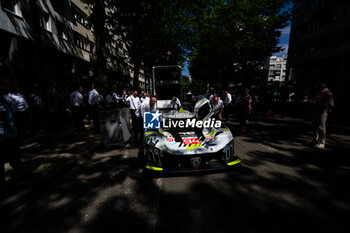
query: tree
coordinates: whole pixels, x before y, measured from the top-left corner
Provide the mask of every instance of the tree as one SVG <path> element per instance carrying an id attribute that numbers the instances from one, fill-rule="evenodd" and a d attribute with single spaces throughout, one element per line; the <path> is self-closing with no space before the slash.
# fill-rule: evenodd
<path id="1" fill-rule="evenodd" d="M 149 78 L 151 71 L 151 67 L 155 65 L 166 64 L 183 64 L 186 49 L 190 35 L 188 28 L 183 26 L 186 19 L 184 8 L 188 5 L 185 0 L 172 1 L 170 0 L 159 1 L 145 0 L 141 1 L 137 0 L 131 0 L 127 1 L 121 0 L 109 0 L 105 1 L 101 0 L 96 1 L 90 0 L 84 0 L 90 7 L 92 11 L 90 21 L 94 29 L 96 44 L 96 49 L 98 73 L 98 78 L 102 83 L 106 83 L 106 57 L 110 56 L 108 49 L 106 49 L 106 43 L 115 43 L 120 46 L 120 41 L 124 42 L 127 48 L 129 61 L 121 61 L 133 64 L 134 81 L 134 88 L 138 88 L 139 84 L 139 75 L 141 68 L 146 72 L 145 76 Z M 118 62 L 123 59 L 117 57 Z"/>
<path id="2" fill-rule="evenodd" d="M 107 61 L 106 63 L 107 51 L 106 44 L 109 39 L 109 37 L 106 25 L 107 19 L 106 11 L 105 11 L 108 1 L 100 0 L 81 0 L 89 6 L 92 13 L 89 18 L 88 21 L 93 28 L 94 38 L 95 36 L 96 56 L 96 66 L 97 68 L 95 76 L 97 77 L 97 81 L 99 85 L 104 87 L 108 85 L 107 74 Z"/>
<path id="3" fill-rule="evenodd" d="M 182 77 L 182 87 L 184 91 L 187 91 L 189 89 L 190 85 L 190 78 L 188 76 L 184 75 Z"/>
<path id="4" fill-rule="evenodd" d="M 161 1 L 145 0 L 117 0 L 99 1 L 83 0 L 90 4 L 93 12 L 91 20 L 94 27 L 99 73 L 103 74 L 106 66 L 105 58 L 107 54 L 105 43 L 115 41 L 115 36 L 126 44 L 129 61 L 133 65 L 134 75 L 134 88 L 139 88 L 139 73 L 143 68 L 146 78 L 150 76 L 152 66 L 165 64 L 182 65 L 187 55 L 190 59 L 190 71 L 193 79 L 203 79 L 204 83 L 212 81 L 225 83 L 233 77 L 243 76 L 248 77 L 256 75 L 258 67 L 262 65 L 263 61 L 273 53 L 278 51 L 277 44 L 281 32 L 277 29 L 283 28 L 290 16 L 289 12 L 281 9 L 290 1 L 286 0 L 198 0 L 194 1 L 180 0 L 165 0 Z M 104 80 L 102 74 L 99 79 Z"/>
<path id="5" fill-rule="evenodd" d="M 133 0 L 126 1 L 122 0 L 113 0 L 114 9 L 111 14 L 110 21 L 114 34 L 116 34 L 126 42 L 129 55 L 131 61 L 134 66 L 134 87 L 138 88 L 139 85 L 138 80 L 139 73 L 141 67 L 147 73 L 151 73 L 151 67 L 155 65 L 166 64 L 178 64 L 184 62 L 185 50 L 187 41 L 190 37 L 186 27 L 183 27 L 183 22 L 185 18 L 182 9 L 186 6 L 184 1 L 173 1 L 167 0 L 161 1 L 143 0 L 145 1 Z"/>
<path id="6" fill-rule="evenodd" d="M 243 75 L 245 79 L 250 78 L 256 74 L 258 69 L 263 65 L 264 60 L 273 53 L 278 51 L 277 43 L 281 33 L 278 29 L 285 27 L 291 13 L 282 9 L 290 1 L 282 0 L 251 0 L 247 1 L 239 0 L 219 0 L 213 1 L 202 12 L 201 17 L 197 17 L 194 26 L 194 31 L 197 33 L 194 48 L 191 52 L 190 57 L 190 64 L 189 68 L 193 79 L 203 79 L 210 83 L 219 82 L 224 83 Z"/>

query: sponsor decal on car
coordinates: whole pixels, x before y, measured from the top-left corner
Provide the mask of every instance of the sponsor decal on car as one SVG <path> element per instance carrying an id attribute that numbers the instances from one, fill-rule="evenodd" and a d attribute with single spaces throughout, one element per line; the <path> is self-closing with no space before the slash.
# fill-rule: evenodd
<path id="1" fill-rule="evenodd" d="M 182 139 L 183 143 L 186 145 L 196 144 L 200 144 L 200 142 L 198 138 L 194 137 L 185 137 L 183 138 Z"/>
<path id="2" fill-rule="evenodd" d="M 204 135 L 206 139 L 213 139 L 214 138 L 215 130 L 216 129 L 212 129 L 212 130 L 209 134 L 205 135 Z"/>
<path id="3" fill-rule="evenodd" d="M 191 145 L 187 145 L 186 148 L 186 149 L 190 151 L 195 148 L 199 148 L 204 146 L 201 144 L 189 144 Z"/>
<path id="4" fill-rule="evenodd" d="M 173 135 L 168 135 L 166 138 L 167 142 L 174 142 L 175 141 L 173 137 L 171 136 Z"/>

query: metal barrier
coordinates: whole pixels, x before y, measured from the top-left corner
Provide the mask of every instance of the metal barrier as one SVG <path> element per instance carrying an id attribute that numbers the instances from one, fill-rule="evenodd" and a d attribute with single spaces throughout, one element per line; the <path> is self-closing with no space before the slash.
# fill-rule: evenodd
<path id="1" fill-rule="evenodd" d="M 125 144 L 131 137 L 131 130 L 129 113 L 128 108 L 118 108 L 120 109 L 108 110 L 103 110 L 99 112 L 99 120 L 101 132 L 102 140 L 103 145 L 117 144 Z"/>

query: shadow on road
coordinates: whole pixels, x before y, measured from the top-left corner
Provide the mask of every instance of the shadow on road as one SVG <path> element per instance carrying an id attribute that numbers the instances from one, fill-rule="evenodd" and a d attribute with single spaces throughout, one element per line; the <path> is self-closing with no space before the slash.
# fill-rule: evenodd
<path id="1" fill-rule="evenodd" d="M 251 123 L 249 131 L 246 135 L 239 137 L 244 143 L 253 143 L 255 147 L 249 147 L 247 152 L 243 159 L 243 167 L 239 173 L 230 173 L 223 175 L 208 176 L 194 182 L 190 185 L 185 193 L 163 193 L 160 208 L 161 223 L 157 232 L 319 232 L 348 232 L 350 211 L 350 180 L 349 169 L 341 167 L 349 161 L 349 149 L 345 143 L 349 138 L 349 134 L 344 134 L 346 130 L 339 132 L 333 131 L 329 136 L 329 148 L 325 150 L 316 150 L 305 144 L 310 140 L 309 124 L 301 120 L 292 120 L 288 118 L 262 118 Z M 338 138 L 344 139 L 340 142 Z"/>
<path id="2" fill-rule="evenodd" d="M 55 149 L 49 150 L 38 144 L 28 142 L 23 149 L 26 158 L 23 165 L 32 172 L 23 182 L 13 183 L 13 187 L 1 194 L 0 209 L 3 214 L 1 224 L 3 232 L 163 232 L 293 232 L 348 232 L 350 211 L 350 179 L 349 170 L 342 167 L 348 158 L 346 153 L 349 151 L 344 142 L 349 140 L 346 129 L 342 133 L 332 132 L 329 137 L 330 149 L 319 151 L 304 145 L 310 135 L 307 131 L 308 124 L 298 120 L 293 121 L 287 118 L 260 118 L 251 123 L 247 134 L 238 138 L 247 148 L 242 167 L 239 172 L 180 177 L 159 178 L 163 183 L 163 187 L 156 185 L 155 180 L 142 176 L 135 154 L 125 157 L 125 153 L 132 152 L 119 148 L 112 148 L 108 150 L 97 150 L 99 142 L 95 137 L 80 137 L 62 140 Z M 156 205 L 157 221 L 155 227 L 150 227 L 149 214 Z"/>
<path id="3" fill-rule="evenodd" d="M 108 150 L 101 148 L 98 136 L 86 134 L 75 137 L 67 137 L 71 132 L 67 132 L 59 138 L 55 147 L 50 149 L 43 145 L 38 139 L 26 140 L 22 148 L 23 166 L 28 175 L 21 180 L 14 180 L 12 171 L 9 172 L 8 185 L 0 194 L 0 212 L 4 214 L 0 221 L 1 232 L 106 232 L 110 227 L 114 227 L 122 232 L 133 232 L 139 229 L 142 233 L 147 225 L 147 219 L 142 219 L 134 209 L 130 208 L 131 196 L 138 192 L 139 197 L 146 203 L 152 201 L 151 190 L 155 188 L 151 180 L 144 180 L 139 169 L 139 165 L 136 157 L 125 157 L 126 150 L 116 147 L 112 147 Z M 126 192 L 127 182 L 134 182 L 142 191 L 134 190 Z"/>

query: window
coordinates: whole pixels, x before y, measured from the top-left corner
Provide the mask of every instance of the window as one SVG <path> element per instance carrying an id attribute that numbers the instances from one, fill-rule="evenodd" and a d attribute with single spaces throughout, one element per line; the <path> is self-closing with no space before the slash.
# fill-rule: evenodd
<path id="1" fill-rule="evenodd" d="M 92 49 L 92 47 L 93 43 L 89 41 L 90 40 L 84 37 L 79 34 L 75 34 L 75 42 L 76 46 L 82 49 L 90 52 Z"/>
<path id="2" fill-rule="evenodd" d="M 46 13 L 42 11 L 40 14 L 40 24 L 41 28 L 42 28 L 47 31 L 52 32 L 51 22 L 51 18 L 50 18 L 49 14 Z"/>
<path id="3" fill-rule="evenodd" d="M 77 22 L 78 22 L 82 25 L 87 28 L 89 28 L 89 24 L 86 14 L 81 10 L 77 7 L 74 7 L 74 17 L 76 21 Z"/>
<path id="4" fill-rule="evenodd" d="M 65 24 L 63 23 L 58 23 L 57 26 L 57 36 L 65 40 L 69 39 L 68 38 L 67 28 Z"/>
<path id="5" fill-rule="evenodd" d="M 334 12 L 333 10 L 333 18 L 332 18 L 334 21 L 340 19 L 342 16 L 343 18 L 344 12 L 344 6 L 339 6 L 341 7 L 336 8 Z"/>
<path id="6" fill-rule="evenodd" d="M 90 41 L 90 52 L 92 52 L 94 48 L 94 43 Z"/>
<path id="7" fill-rule="evenodd" d="M 70 1 L 68 0 L 61 0 L 57 1 L 57 0 L 55 1 L 51 1 L 51 3 L 55 10 L 59 13 L 63 13 L 68 7 L 69 10 L 70 6 Z"/>
<path id="8" fill-rule="evenodd" d="M 18 0 L 17 1 L 13 0 L 15 1 L 6 0 L 2 0 L 1 3 L 2 8 L 3 8 L 9 11 L 18 16 L 22 17 L 22 14 L 20 4 Z"/>

